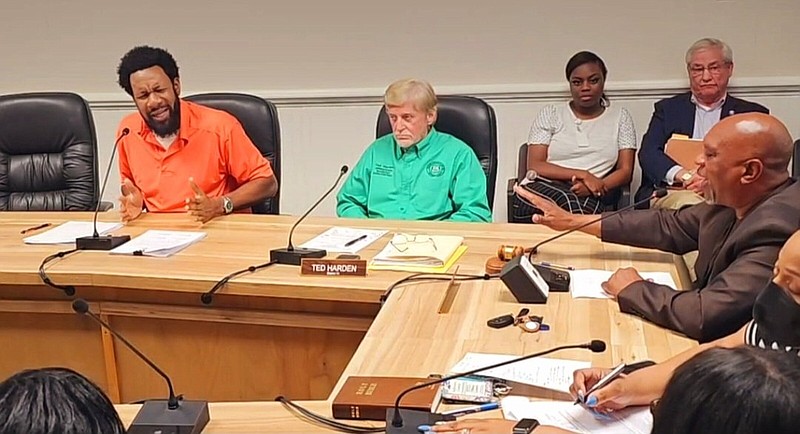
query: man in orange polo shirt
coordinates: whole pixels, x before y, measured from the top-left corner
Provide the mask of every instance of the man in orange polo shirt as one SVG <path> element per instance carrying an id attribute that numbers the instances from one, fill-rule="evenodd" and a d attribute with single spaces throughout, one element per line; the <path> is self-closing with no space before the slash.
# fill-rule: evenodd
<path id="1" fill-rule="evenodd" d="M 187 212 L 196 220 L 204 223 L 216 217 L 241 209 L 248 209 L 253 204 L 275 195 L 278 185 L 270 165 L 250 140 L 237 120 L 231 114 L 179 99 L 180 81 L 177 64 L 171 54 L 160 48 L 141 46 L 129 51 L 121 60 L 118 68 L 119 84 L 134 100 L 139 112 L 125 117 L 120 124 L 117 137 L 127 128 L 130 132 L 119 141 L 120 169 L 123 193 L 120 199 L 120 215 L 124 222 L 135 219 L 145 210 L 152 212 Z"/>

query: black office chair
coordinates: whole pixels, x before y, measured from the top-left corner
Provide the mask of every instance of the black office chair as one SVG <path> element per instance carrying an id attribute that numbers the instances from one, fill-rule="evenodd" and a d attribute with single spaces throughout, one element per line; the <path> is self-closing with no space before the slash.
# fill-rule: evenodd
<path id="1" fill-rule="evenodd" d="M 81 96 L 71 93 L 27 93 L 0 96 L 0 211 L 77 211 L 94 210 L 97 204 L 99 191 L 98 174 L 97 141 L 92 115 L 88 104 Z"/>
<path id="2" fill-rule="evenodd" d="M 268 159 L 279 184 L 281 179 L 280 148 L 280 129 L 277 111 L 274 105 L 269 101 L 253 95 L 236 93 L 207 93 L 184 97 L 189 101 L 227 112 L 237 118 L 242 125 L 245 132 L 264 157 Z M 267 199 L 262 203 L 257 204 L 252 207 L 253 212 L 257 214 L 279 214 L 280 192 L 280 187 L 275 196 Z"/>
<path id="3" fill-rule="evenodd" d="M 512 224 L 514 212 L 513 205 L 513 197 L 515 194 L 512 187 L 520 180 L 524 179 L 527 173 L 527 166 L 528 144 L 524 143 L 519 146 L 517 164 L 517 177 L 508 180 L 506 194 L 507 192 L 507 221 Z M 620 198 L 613 208 L 605 210 L 608 211 L 615 210 L 629 205 L 631 201 L 630 184 L 621 187 Z"/>
<path id="4" fill-rule="evenodd" d="M 478 98 L 465 96 L 438 96 L 438 113 L 437 120 L 434 126 L 438 131 L 453 135 L 470 146 L 475 153 L 486 175 L 487 181 L 486 188 L 488 203 L 491 210 L 493 204 L 494 194 L 497 172 L 497 135 L 496 118 L 493 108 L 484 101 Z M 376 138 L 391 133 L 391 126 L 383 106 L 378 115 L 376 130 Z"/>
<path id="5" fill-rule="evenodd" d="M 794 142 L 794 148 L 792 160 L 792 177 L 796 178 L 800 177 L 800 139 Z"/>

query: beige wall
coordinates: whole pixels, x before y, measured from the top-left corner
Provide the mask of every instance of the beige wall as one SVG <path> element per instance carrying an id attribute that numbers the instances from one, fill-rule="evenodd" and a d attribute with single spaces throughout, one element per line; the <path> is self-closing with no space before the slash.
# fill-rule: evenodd
<path id="1" fill-rule="evenodd" d="M 354 164 L 373 135 L 380 94 L 388 82 L 403 76 L 418 76 L 432 81 L 440 93 L 474 94 L 488 100 L 497 110 L 500 150 L 495 220 L 505 220 L 504 180 L 513 175 L 516 149 L 525 138 L 532 118 L 544 104 L 567 98 L 563 70 L 567 58 L 579 49 L 593 50 L 605 59 L 610 71 L 608 87 L 611 98 L 632 110 L 639 138 L 646 128 L 655 100 L 682 91 L 686 82 L 683 58 L 686 47 L 698 37 L 713 36 L 727 40 L 734 48 L 736 63 L 733 93 L 769 105 L 789 126 L 794 136 L 800 136 L 800 25 L 800 0 L 605 0 L 421 1 L 388 2 L 361 0 L 276 2 L 248 0 L 222 2 L 199 0 L 117 2 L 84 0 L 74 2 L 33 0 L 28 2 L 4 2 L 0 30 L 0 93 L 46 90 L 69 90 L 81 93 L 92 105 L 101 145 L 101 164 L 106 164 L 117 122 L 134 107 L 116 85 L 116 65 L 120 56 L 133 45 L 145 43 L 167 47 L 178 59 L 185 94 L 218 90 L 249 92 L 274 100 L 279 107 L 284 155 L 282 211 L 299 214 L 333 180 L 340 164 Z M 115 198 L 119 180 L 113 178 L 105 198 Z M 317 213 L 333 214 L 334 201 L 330 198 Z"/>

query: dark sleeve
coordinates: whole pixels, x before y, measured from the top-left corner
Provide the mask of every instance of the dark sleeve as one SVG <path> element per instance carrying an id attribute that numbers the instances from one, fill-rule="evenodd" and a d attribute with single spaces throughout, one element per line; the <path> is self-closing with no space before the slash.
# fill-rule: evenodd
<path id="1" fill-rule="evenodd" d="M 772 277 L 773 266 L 779 250 L 785 241 L 795 228 L 787 224 L 787 220 L 781 221 L 776 219 L 769 223 L 756 222 L 760 227 L 736 235 L 735 247 L 731 252 L 732 262 L 721 272 L 712 278 L 706 286 L 697 290 L 676 291 L 668 287 L 644 281 L 634 283 L 622 290 L 617 299 L 622 312 L 635 314 L 656 324 L 682 333 L 701 342 L 708 342 L 725 336 L 741 328 L 752 316 L 752 308 L 756 297 Z"/>
<path id="2" fill-rule="evenodd" d="M 641 167 L 645 175 L 654 182 L 662 182 L 670 168 L 677 163 L 664 153 L 665 145 L 671 134 L 666 130 L 665 121 L 664 102 L 657 102 L 654 106 L 654 112 L 651 118 L 648 129 L 644 135 L 639 153 L 639 159 Z"/>
<path id="3" fill-rule="evenodd" d="M 683 254 L 697 249 L 701 216 L 708 211 L 709 205 L 699 204 L 679 210 L 653 209 L 628 211 L 609 217 L 601 223 L 601 239 L 606 242 L 621 244 L 637 247 L 656 249 L 677 254 Z"/>

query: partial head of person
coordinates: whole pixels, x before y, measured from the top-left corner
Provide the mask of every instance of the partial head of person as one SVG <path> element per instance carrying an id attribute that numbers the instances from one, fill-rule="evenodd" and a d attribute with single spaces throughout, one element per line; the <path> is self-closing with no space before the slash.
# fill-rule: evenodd
<path id="1" fill-rule="evenodd" d="M 139 112 L 149 127 L 157 136 L 166 137 L 177 133 L 180 127 L 180 101 L 179 97 L 181 88 L 178 67 L 175 60 L 170 53 L 163 49 L 146 46 L 138 46 L 127 52 L 120 61 L 118 68 L 118 83 L 128 94 L 132 96 Z"/>
<path id="2" fill-rule="evenodd" d="M 800 360 L 795 354 L 746 346 L 731 349 L 715 348 L 707 350 L 695 356 L 680 366 L 674 373 L 665 390 L 663 396 L 653 408 L 654 416 L 653 434 L 752 434 L 756 433 L 783 434 L 797 433 L 800 417 Z"/>
<path id="3" fill-rule="evenodd" d="M 792 138 L 785 125 L 778 119 L 770 115 L 759 113 L 745 113 L 724 118 L 712 128 L 703 140 L 703 152 L 697 159 L 698 173 L 707 180 L 704 195 L 707 202 L 726 206 L 736 209 L 739 217 L 789 178 L 788 166 L 793 152 Z"/>
<path id="4" fill-rule="evenodd" d="M 384 96 L 385 107 L 392 129 L 394 137 L 399 146 L 406 148 L 413 146 L 423 140 L 428 134 L 437 118 L 437 97 L 431 85 L 423 80 L 413 79 L 404 79 L 392 83 L 386 90 Z"/>
<path id="5" fill-rule="evenodd" d="M 121 434 L 125 432 L 125 428 L 111 402 L 105 394 L 92 382 L 77 372 L 64 368 L 47 368 L 23 371 L 12 376 L 0 383 L 0 434 Z"/>
<path id="6" fill-rule="evenodd" d="M 728 84 L 733 72 L 733 53 L 730 47 L 724 42 L 718 39 L 710 38 L 704 38 L 697 41 L 687 50 L 685 58 L 687 70 L 690 80 L 690 85 L 692 93 L 699 102 L 705 105 L 712 105 L 724 98 L 727 93 Z"/>
<path id="7" fill-rule="evenodd" d="M 566 77 L 570 85 L 570 91 L 572 99 L 572 107 L 589 113 L 597 111 L 601 111 L 607 100 L 604 94 L 604 87 L 608 71 L 602 59 L 594 53 L 586 51 L 581 51 L 572 56 L 567 63 L 565 70 Z"/>
<path id="8" fill-rule="evenodd" d="M 785 290 L 800 306 L 800 231 L 797 231 L 789 238 L 779 252 L 773 271 L 773 283 Z"/>

